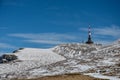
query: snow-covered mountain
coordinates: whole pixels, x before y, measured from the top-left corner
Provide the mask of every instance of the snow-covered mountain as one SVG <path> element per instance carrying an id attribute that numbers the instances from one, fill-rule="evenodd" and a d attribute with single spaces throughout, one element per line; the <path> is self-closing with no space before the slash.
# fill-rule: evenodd
<path id="1" fill-rule="evenodd" d="M 76 62 L 76 63 L 79 62 L 78 66 L 79 65 L 82 65 L 80 64 L 87 65 L 89 68 L 90 66 L 90 68 L 84 71 L 80 71 L 80 72 L 87 73 L 95 73 L 99 74 L 98 73 L 109 76 L 115 76 L 120 78 L 120 40 L 117 41 L 109 45 L 105 46 L 94 44 L 95 45 L 79 44 L 66 44 L 60 45 L 55 47 L 53 51 L 67 58 L 68 59 L 76 60 Z M 77 60 L 75 59 L 79 59 Z"/>
<path id="2" fill-rule="evenodd" d="M 117 41 L 107 46 L 103 46 L 100 44 L 87 45 L 87 44 L 76 43 L 62 44 L 49 49 L 43 49 L 29 48 L 25 48 L 18 50 L 15 51 L 14 55 L 18 56 L 18 60 L 17 60 L 13 62 L 2 64 L 0 64 L 0 78 L 1 80 L 5 79 L 7 80 L 11 78 L 27 78 L 40 77 L 44 76 L 61 74 L 78 72 L 82 73 L 86 75 L 90 75 L 96 77 L 105 78 L 113 80 L 120 80 L 120 40 Z"/>

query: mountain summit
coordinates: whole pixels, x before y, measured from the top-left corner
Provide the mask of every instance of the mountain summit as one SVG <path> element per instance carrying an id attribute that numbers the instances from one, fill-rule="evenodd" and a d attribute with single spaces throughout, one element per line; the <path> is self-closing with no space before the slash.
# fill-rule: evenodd
<path id="1" fill-rule="evenodd" d="M 117 41 L 112 44 L 104 46 L 96 44 L 92 44 L 92 45 L 77 43 L 61 44 L 52 48 L 48 49 L 30 48 L 24 48 L 14 51 L 14 53 L 10 53 L 18 57 L 18 59 L 14 61 L 7 63 L 0 64 L 0 79 L 3 80 L 3 79 L 6 80 L 13 78 L 32 78 L 39 77 L 56 75 L 60 74 L 73 73 L 81 73 L 85 75 L 88 75 L 100 78 L 103 78 L 113 80 L 120 80 L 120 40 Z"/>

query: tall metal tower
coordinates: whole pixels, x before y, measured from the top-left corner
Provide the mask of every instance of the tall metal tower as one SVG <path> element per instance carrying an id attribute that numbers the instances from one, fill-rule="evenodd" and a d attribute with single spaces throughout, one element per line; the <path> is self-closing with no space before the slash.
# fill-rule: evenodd
<path id="1" fill-rule="evenodd" d="M 89 24 L 88 33 L 88 41 L 86 41 L 86 44 L 93 44 L 95 42 L 92 41 L 91 34 L 91 29 Z"/>

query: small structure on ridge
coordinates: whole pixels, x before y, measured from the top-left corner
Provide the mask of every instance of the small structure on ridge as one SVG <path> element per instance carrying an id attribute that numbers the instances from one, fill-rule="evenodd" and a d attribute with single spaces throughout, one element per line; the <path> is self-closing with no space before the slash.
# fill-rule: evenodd
<path id="1" fill-rule="evenodd" d="M 86 44 L 93 44 L 95 42 L 92 41 L 91 34 L 91 29 L 89 24 L 88 33 L 88 41 L 87 39 Z"/>

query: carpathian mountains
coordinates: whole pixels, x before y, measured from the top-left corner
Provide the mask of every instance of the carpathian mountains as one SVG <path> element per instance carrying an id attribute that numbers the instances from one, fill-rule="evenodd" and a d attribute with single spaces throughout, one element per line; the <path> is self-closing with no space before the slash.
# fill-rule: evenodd
<path id="1" fill-rule="evenodd" d="M 117 41 L 108 45 L 95 44 L 87 45 L 89 44 L 77 43 L 61 44 L 52 48 L 47 49 L 31 48 L 21 48 L 17 50 L 10 54 L 7 54 L 9 61 L 7 60 L 6 62 L 6 58 L 2 56 L 1 58 L 2 62 L 5 61 L 5 62 L 0 64 L 0 79 L 3 80 L 8 80 L 12 78 L 31 78 L 47 76 L 63 74 L 68 73 L 77 73 L 75 72 L 81 73 L 85 75 L 88 75 L 96 77 L 109 79 L 112 80 L 120 80 L 120 40 Z M 11 56 L 12 54 L 12 58 Z M 14 59 L 13 57 L 14 55 Z"/>

